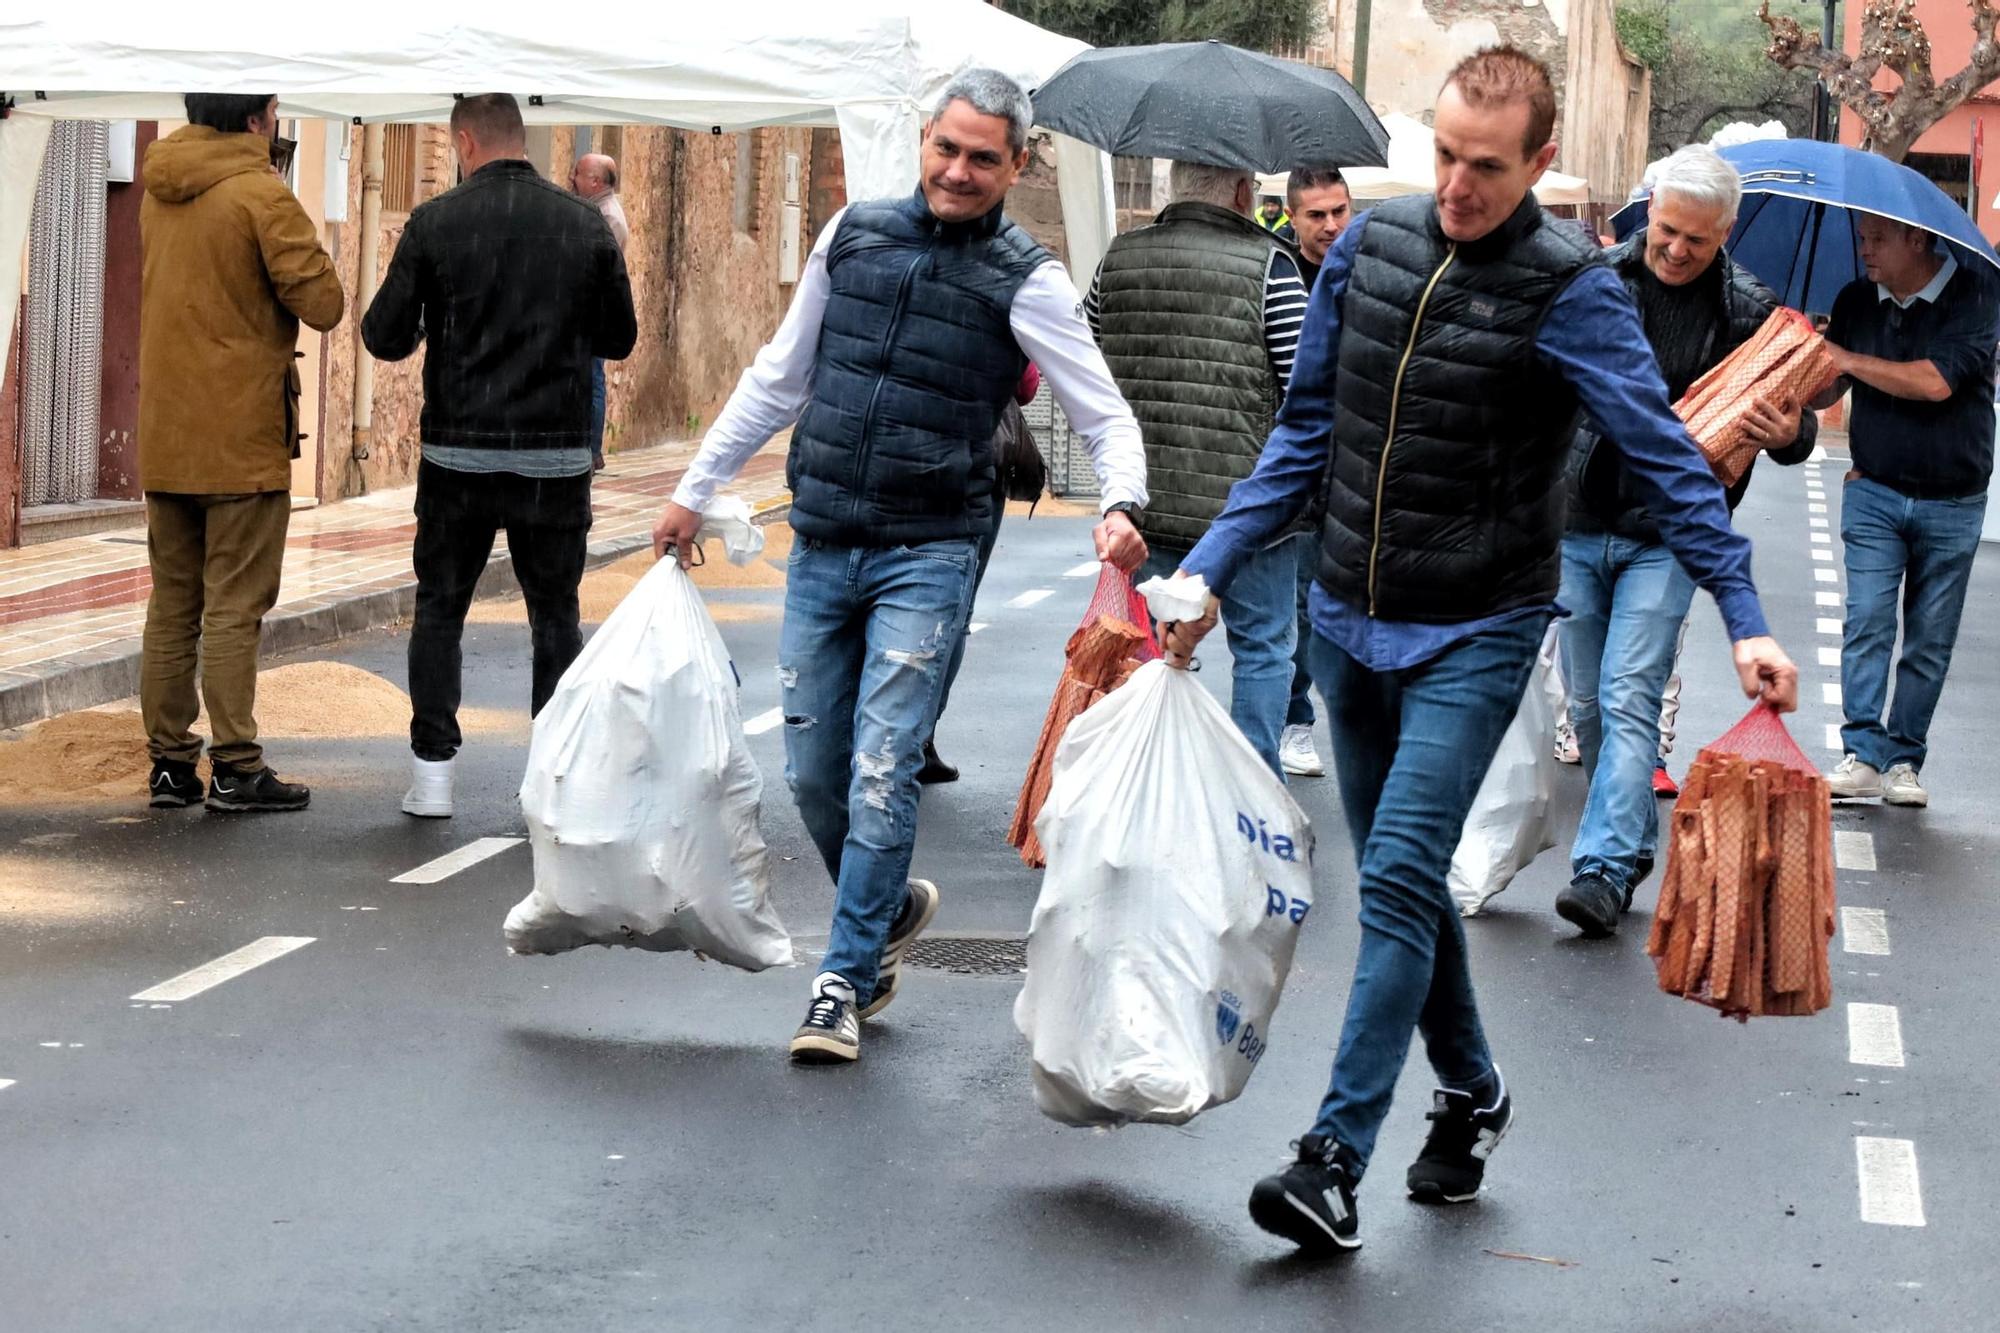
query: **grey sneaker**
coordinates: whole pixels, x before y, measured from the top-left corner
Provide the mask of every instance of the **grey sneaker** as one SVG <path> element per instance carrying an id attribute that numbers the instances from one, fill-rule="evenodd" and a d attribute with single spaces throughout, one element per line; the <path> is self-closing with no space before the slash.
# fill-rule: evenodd
<path id="1" fill-rule="evenodd" d="M 1285 726 L 1282 736 L 1279 756 L 1284 773 L 1295 776 L 1318 777 L 1325 774 L 1324 764 L 1316 750 L 1311 726 L 1302 724 Z"/>
<path id="2" fill-rule="evenodd" d="M 1835 799 L 1879 798 L 1883 793 L 1881 774 L 1871 765 L 1861 762 L 1856 755 L 1849 752 L 1827 777 L 1830 793 Z"/>
<path id="3" fill-rule="evenodd" d="M 1566 713 L 1557 720 L 1554 745 L 1554 754 L 1558 762 L 1569 765 L 1579 765 L 1581 761 L 1579 744 L 1571 722 Z"/>
<path id="4" fill-rule="evenodd" d="M 789 1048 L 791 1059 L 801 1063 L 833 1063 L 852 1062 L 858 1059 L 860 1040 L 859 1023 L 856 1013 L 854 988 L 836 973 L 822 972 L 813 982 L 813 996 L 805 1019 L 794 1035 Z"/>
<path id="5" fill-rule="evenodd" d="M 868 1003 L 859 1010 L 860 1019 L 871 1019 L 887 1008 L 899 992 L 902 955 L 905 947 L 934 921 L 942 895 L 933 881 L 912 878 L 908 883 L 908 897 L 892 927 L 879 964 L 876 988 Z"/>
<path id="6" fill-rule="evenodd" d="M 1879 789 L 1884 802 L 1891 805 L 1923 808 L 1928 805 L 1928 793 L 1920 782 L 1915 768 L 1909 762 L 1893 764 L 1880 780 Z"/>

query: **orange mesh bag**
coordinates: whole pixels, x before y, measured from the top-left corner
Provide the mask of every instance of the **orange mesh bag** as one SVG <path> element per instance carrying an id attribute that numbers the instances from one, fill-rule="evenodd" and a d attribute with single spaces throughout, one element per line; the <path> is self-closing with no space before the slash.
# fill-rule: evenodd
<path id="1" fill-rule="evenodd" d="M 1648 942 L 1662 990 L 1712 1007 L 1740 1021 L 1754 1015 L 1811 1015 L 1832 1004 L 1828 950 L 1834 929 L 1835 903 L 1829 789 L 1774 711 L 1759 703 L 1726 734 L 1702 750 L 1683 784 L 1671 816 L 1666 868 Z"/>
<path id="2" fill-rule="evenodd" d="M 1046 863 L 1034 826 L 1052 782 L 1054 754 L 1070 722 L 1127 680 L 1136 667 L 1160 655 L 1144 600 L 1136 591 L 1129 577 L 1112 565 L 1105 564 L 1084 619 L 1067 644 L 1064 671 L 1060 677 L 1019 794 L 1007 839 L 1028 866 L 1039 868 Z"/>
<path id="3" fill-rule="evenodd" d="M 1800 312 L 1781 307 L 1773 312 L 1754 335 L 1690 386 L 1675 409 L 1720 481 L 1727 487 L 1741 478 L 1759 450 L 1747 436 L 1747 417 L 1757 395 L 1778 403 L 1803 403 L 1820 394 L 1835 378 L 1833 363 L 1822 338 Z"/>

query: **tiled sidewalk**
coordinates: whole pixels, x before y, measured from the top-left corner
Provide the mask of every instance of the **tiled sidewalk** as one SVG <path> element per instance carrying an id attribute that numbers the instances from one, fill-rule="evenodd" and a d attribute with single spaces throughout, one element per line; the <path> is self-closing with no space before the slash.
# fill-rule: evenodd
<path id="1" fill-rule="evenodd" d="M 144 530 L 129 528 L 0 552 L 0 729 L 134 694 L 138 686 L 138 656 L 150 583 Z M 415 586 L 410 560 L 415 487 L 409 486 L 293 513 L 278 604 L 265 623 L 264 651 L 269 656 L 410 618 Z M 695 441 L 613 454 L 594 485 L 590 563 L 602 563 L 647 545 L 654 520 L 693 456 Z M 760 512 L 786 503 L 783 436 L 749 462 L 730 489 Z M 515 587 L 503 534 L 478 590 L 481 597 L 501 595 Z"/>

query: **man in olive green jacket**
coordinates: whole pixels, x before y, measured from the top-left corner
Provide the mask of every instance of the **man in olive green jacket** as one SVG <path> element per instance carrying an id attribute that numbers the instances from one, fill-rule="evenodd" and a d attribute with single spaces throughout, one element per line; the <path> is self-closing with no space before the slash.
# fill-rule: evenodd
<path id="1" fill-rule="evenodd" d="M 196 660 L 213 733 L 207 806 L 218 811 L 302 810 L 310 799 L 305 785 L 280 781 L 264 763 L 253 713 L 261 621 L 277 599 L 290 507 L 291 463 L 300 441 L 299 381 L 294 363 L 300 321 L 324 332 L 341 320 L 345 296 L 312 221 L 273 168 L 276 97 L 190 93 L 185 99 L 190 125 L 149 147 L 143 171 L 139 439 L 152 583 L 143 643 L 141 705 L 153 763 L 149 793 L 152 806 L 189 806 L 205 798 L 196 767 L 203 742 L 190 730 L 197 717 Z"/>

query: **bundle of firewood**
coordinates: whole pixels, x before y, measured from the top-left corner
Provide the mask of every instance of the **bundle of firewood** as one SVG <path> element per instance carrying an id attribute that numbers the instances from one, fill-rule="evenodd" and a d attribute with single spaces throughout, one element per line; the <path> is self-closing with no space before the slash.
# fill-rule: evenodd
<path id="1" fill-rule="evenodd" d="M 1007 839 L 1028 866 L 1039 868 L 1047 863 L 1033 827 L 1052 783 L 1055 753 L 1070 722 L 1123 683 L 1143 663 L 1159 655 L 1142 600 L 1136 596 L 1126 575 L 1106 564 L 1086 618 L 1068 641 L 1064 669 L 1055 691 L 1022 786 Z"/>
<path id="2" fill-rule="evenodd" d="M 1830 795 L 1826 782 L 1792 741 L 1776 713 L 1760 704 L 1732 730 L 1702 752 L 1684 781 L 1672 814 L 1665 875 L 1646 950 L 1656 958 L 1660 989 L 1715 1008 L 1741 1021 L 1752 1015 L 1810 1015 L 1832 1003 L 1828 947 L 1834 931 L 1835 900 Z"/>
<path id="3" fill-rule="evenodd" d="M 1695 382 L 1674 408 L 1724 486 L 1733 485 L 1749 467 L 1760 447 L 1746 437 L 1746 421 L 1755 398 L 1761 395 L 1780 407 L 1806 403 L 1827 388 L 1837 376 L 1824 340 L 1801 313 L 1780 306 L 1749 339 Z"/>

